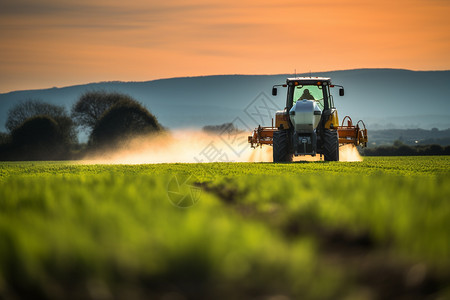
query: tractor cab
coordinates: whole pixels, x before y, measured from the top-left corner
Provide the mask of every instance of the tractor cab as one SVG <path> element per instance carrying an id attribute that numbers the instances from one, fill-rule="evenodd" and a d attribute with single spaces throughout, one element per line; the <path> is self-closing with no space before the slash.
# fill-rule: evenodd
<path id="1" fill-rule="evenodd" d="M 329 128 L 337 128 L 339 125 L 337 111 L 334 104 L 334 100 L 329 88 L 340 87 L 339 93 L 340 97 L 344 95 L 344 88 L 339 85 L 333 85 L 330 78 L 322 77 L 297 77 L 293 78 L 287 78 L 286 84 L 273 86 L 272 95 L 276 96 L 278 92 L 277 87 L 287 87 L 287 95 L 285 107 L 285 110 L 277 112 L 276 117 L 276 124 L 277 129 L 281 124 L 286 129 L 288 124 L 282 120 L 289 121 L 288 115 L 292 108 L 298 101 L 311 100 L 315 102 L 322 113 L 321 121 L 324 122 L 324 127 Z"/>
<path id="2" fill-rule="evenodd" d="M 289 110 L 297 101 L 306 100 L 312 100 L 316 101 L 320 108 L 323 110 L 335 107 L 330 92 L 330 87 L 335 87 L 331 83 L 330 78 L 316 77 L 318 78 L 305 78 L 299 77 L 297 78 L 288 78 L 285 85 L 288 89 L 287 94 L 287 99 L 286 106 Z"/>

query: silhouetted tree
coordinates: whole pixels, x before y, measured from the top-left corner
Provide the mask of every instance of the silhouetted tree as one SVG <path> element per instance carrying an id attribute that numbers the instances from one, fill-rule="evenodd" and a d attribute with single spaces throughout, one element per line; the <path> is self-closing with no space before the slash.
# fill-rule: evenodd
<path id="1" fill-rule="evenodd" d="M 450 155 L 450 146 L 446 146 L 444 149 L 444 155 Z"/>
<path id="2" fill-rule="evenodd" d="M 114 105 L 107 111 L 103 115 L 96 124 L 90 137 L 90 145 L 96 147 L 108 145 L 114 145 L 119 142 L 138 135 L 158 132 L 163 129 L 155 117 L 144 107 L 135 101 L 123 100 Z"/>
<path id="3" fill-rule="evenodd" d="M 394 141 L 393 146 L 395 147 L 399 147 L 404 145 L 404 144 L 401 137 L 399 139 Z"/>
<path id="4" fill-rule="evenodd" d="M 236 127 L 235 127 L 233 123 L 224 123 L 220 125 L 209 125 L 203 126 L 202 130 L 207 133 L 219 134 L 222 133 L 226 132 L 227 133 L 238 133 L 241 131 Z"/>
<path id="5" fill-rule="evenodd" d="M 417 150 L 409 146 L 405 145 L 402 145 L 395 149 L 395 154 L 401 156 L 407 156 L 416 155 L 417 151 Z"/>
<path id="6" fill-rule="evenodd" d="M 72 143 L 76 143 L 77 139 L 77 135 L 73 121 L 68 115 L 64 107 L 51 104 L 38 100 L 28 100 L 18 104 L 9 110 L 5 127 L 11 132 L 23 124 L 28 119 L 38 116 L 47 116 L 57 122 L 60 132 Z"/>
<path id="7" fill-rule="evenodd" d="M 83 94 L 77 102 L 73 105 L 71 113 L 72 117 L 75 121 L 77 125 L 81 127 L 85 130 L 90 131 L 94 128 L 97 122 L 105 112 L 109 109 L 115 104 L 121 101 L 126 101 L 137 102 L 131 97 L 127 95 L 118 93 L 108 93 L 104 91 L 91 91 Z"/>
<path id="8" fill-rule="evenodd" d="M 55 119 L 59 117 L 67 117 L 64 107 L 62 107 L 46 103 L 39 100 L 28 100 L 18 104 L 9 110 L 7 120 L 5 126 L 10 132 L 22 124 L 26 120 L 32 117 L 39 115 L 45 115 Z"/>
<path id="9" fill-rule="evenodd" d="M 443 147 L 439 145 L 433 144 L 434 145 L 430 145 L 428 151 L 428 155 L 442 155 L 443 151 L 444 153 L 444 149 Z"/>
<path id="10" fill-rule="evenodd" d="M 11 136 L 12 148 L 14 152 L 13 156 L 17 159 L 24 160 L 43 160 L 60 159 L 66 156 L 69 151 L 70 140 L 61 130 L 57 122 L 49 116 L 35 116 L 28 119 L 12 131 Z"/>
<path id="11" fill-rule="evenodd" d="M 10 135 L 4 132 L 0 132 L 0 144 L 8 144 L 10 141 Z"/>
<path id="12" fill-rule="evenodd" d="M 2 132 L 0 134 L 0 161 L 10 160 L 11 149 L 10 140 L 10 135 L 6 133 Z"/>
<path id="13" fill-rule="evenodd" d="M 434 155 L 449 155 L 450 146 L 445 147 L 445 148 L 439 145 L 426 145 L 408 146 L 403 144 L 400 146 L 383 146 L 372 148 L 366 148 L 359 151 L 365 156 L 411 156 Z"/>

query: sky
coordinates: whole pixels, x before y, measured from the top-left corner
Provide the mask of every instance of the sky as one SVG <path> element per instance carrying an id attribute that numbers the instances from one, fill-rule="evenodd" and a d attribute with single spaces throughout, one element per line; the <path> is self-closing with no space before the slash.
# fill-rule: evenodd
<path id="1" fill-rule="evenodd" d="M 361 68 L 398 68 L 414 70 L 450 70 L 450 0 L 307 0 L 254 1 L 244 0 L 194 0 L 190 1 L 172 0 L 128 0 L 0 0 L 0 93 L 19 90 L 57 87 L 103 81 L 143 81 L 161 78 L 226 74 L 278 74 L 326 71 Z"/>

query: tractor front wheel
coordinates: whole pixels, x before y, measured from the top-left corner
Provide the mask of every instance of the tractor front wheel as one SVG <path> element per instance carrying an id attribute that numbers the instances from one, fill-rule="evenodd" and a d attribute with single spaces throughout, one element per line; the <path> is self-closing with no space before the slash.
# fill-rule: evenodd
<path id="1" fill-rule="evenodd" d="M 324 138 L 323 146 L 324 148 L 324 160 L 327 161 L 339 161 L 339 143 L 338 134 L 337 130 L 330 130 L 326 129 L 323 136 Z"/>
<path id="2" fill-rule="evenodd" d="M 273 133 L 273 162 L 277 163 L 278 162 L 292 162 L 292 153 L 290 153 L 290 142 L 288 132 L 287 130 L 278 130 Z"/>

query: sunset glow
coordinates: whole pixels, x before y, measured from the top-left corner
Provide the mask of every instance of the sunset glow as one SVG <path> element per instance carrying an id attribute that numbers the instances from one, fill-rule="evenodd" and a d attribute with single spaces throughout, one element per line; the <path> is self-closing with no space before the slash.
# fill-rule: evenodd
<path id="1" fill-rule="evenodd" d="M 43 88 L 109 80 L 140 81 L 160 78 L 217 74 L 269 74 L 318 71 L 359 68 L 402 68 L 416 70 L 450 70 L 450 2 L 445 0 L 375 1 L 348 0 L 342 1 L 323 0 L 315 1 L 254 1 L 242 0 L 216 1 L 196 0 L 187 2 L 179 0 L 157 1 L 76 0 L 59 1 L 3 0 L 0 5 L 0 93 L 20 89 Z"/>

